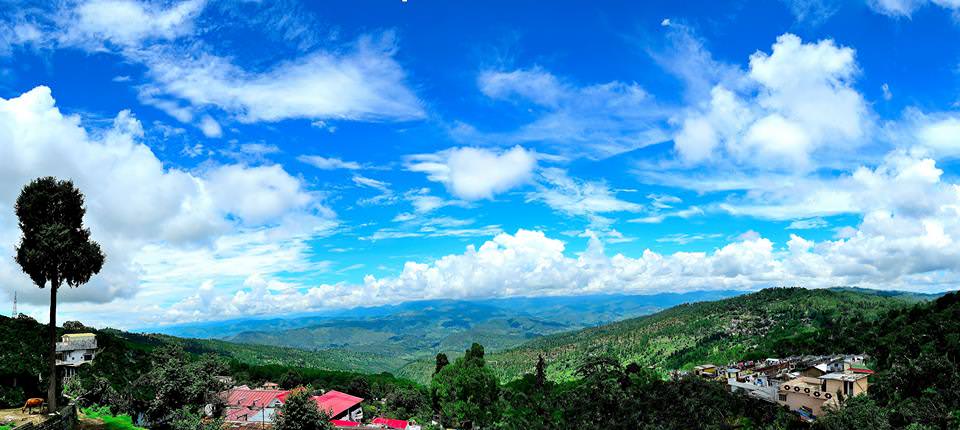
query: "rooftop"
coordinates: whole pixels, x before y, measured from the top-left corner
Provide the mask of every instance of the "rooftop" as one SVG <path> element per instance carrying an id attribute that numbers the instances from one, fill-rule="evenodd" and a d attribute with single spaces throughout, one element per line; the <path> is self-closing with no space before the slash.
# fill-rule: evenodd
<path id="1" fill-rule="evenodd" d="M 90 349 L 97 349 L 97 343 L 95 334 L 89 333 L 79 333 L 77 334 L 67 334 L 62 336 L 62 341 L 56 343 L 56 351 L 61 352 Z"/>
<path id="2" fill-rule="evenodd" d="M 834 380 L 846 381 L 850 382 L 855 381 L 869 377 L 871 373 L 841 372 L 835 372 L 820 376 L 821 379 Z"/>

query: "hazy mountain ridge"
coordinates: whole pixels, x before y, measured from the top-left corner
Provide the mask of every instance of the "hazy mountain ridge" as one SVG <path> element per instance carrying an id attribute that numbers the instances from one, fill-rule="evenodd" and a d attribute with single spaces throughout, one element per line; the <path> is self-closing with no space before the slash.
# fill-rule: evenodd
<path id="1" fill-rule="evenodd" d="M 376 354 L 410 360 L 431 356 L 440 351 L 461 351 L 474 342 L 480 342 L 492 351 L 513 347 L 540 336 L 574 330 L 652 313 L 680 303 L 728 297 L 742 293 L 734 291 L 670 293 L 650 295 L 605 295 L 565 297 L 511 298 L 469 301 L 447 300 L 418 301 L 389 306 L 356 309 L 350 314 L 310 316 L 295 319 L 238 321 L 166 328 L 166 332 L 202 333 L 206 335 L 219 334 L 221 339 L 239 343 L 291 347 L 314 351 L 340 350 Z"/>

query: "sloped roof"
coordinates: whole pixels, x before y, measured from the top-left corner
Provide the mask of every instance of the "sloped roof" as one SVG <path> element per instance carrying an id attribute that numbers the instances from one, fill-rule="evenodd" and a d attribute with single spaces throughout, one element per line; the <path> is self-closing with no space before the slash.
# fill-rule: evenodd
<path id="1" fill-rule="evenodd" d="M 361 403 L 364 399 L 334 390 L 331 390 L 320 396 L 315 396 L 314 399 L 317 403 L 319 409 L 326 412 L 331 417 L 336 417 L 353 407 Z"/>
<path id="2" fill-rule="evenodd" d="M 284 396 L 287 392 L 282 390 L 257 390 L 236 388 L 227 391 L 223 397 L 227 407 L 262 408 L 278 397 Z"/>
<path id="3" fill-rule="evenodd" d="M 257 412 L 247 408 L 241 407 L 239 408 L 228 408 L 224 411 L 225 417 L 224 416 L 225 421 L 247 421 L 249 417 L 255 414 Z"/>
<path id="4" fill-rule="evenodd" d="M 358 427 L 362 424 L 361 423 L 352 421 L 340 420 L 331 420 L 330 423 L 337 427 Z"/>
<path id="5" fill-rule="evenodd" d="M 382 417 L 378 417 L 371 422 L 374 424 L 379 424 L 387 426 L 388 428 L 401 430 L 406 429 L 408 425 L 408 421 L 404 420 L 384 418 Z"/>

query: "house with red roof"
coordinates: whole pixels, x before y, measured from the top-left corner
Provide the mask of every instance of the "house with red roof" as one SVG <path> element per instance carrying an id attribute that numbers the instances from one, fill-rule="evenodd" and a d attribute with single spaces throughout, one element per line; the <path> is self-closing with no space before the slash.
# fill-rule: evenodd
<path id="1" fill-rule="evenodd" d="M 360 422 L 363 418 L 363 413 L 361 405 L 364 399 L 334 390 L 330 390 L 319 396 L 313 398 L 317 403 L 318 409 L 326 413 L 332 419 Z"/>
<path id="2" fill-rule="evenodd" d="M 251 422 L 265 424 L 272 423 L 277 410 L 292 391 L 280 390 L 251 389 L 244 387 L 239 387 L 221 393 L 225 406 L 224 418 L 227 422 Z M 333 420 L 359 422 L 364 418 L 361 406 L 364 399 L 334 390 L 330 390 L 319 396 L 314 396 L 313 400 L 317 403 L 318 409 L 326 413 Z"/>

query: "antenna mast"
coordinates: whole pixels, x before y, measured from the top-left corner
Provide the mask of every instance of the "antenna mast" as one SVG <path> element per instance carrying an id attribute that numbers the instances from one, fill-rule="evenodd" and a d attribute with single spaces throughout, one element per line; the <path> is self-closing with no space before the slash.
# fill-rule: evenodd
<path id="1" fill-rule="evenodd" d="M 12 316 L 13 318 L 17 318 L 18 317 L 17 304 L 17 293 L 15 290 L 14 294 L 13 303 L 13 312 Z"/>

